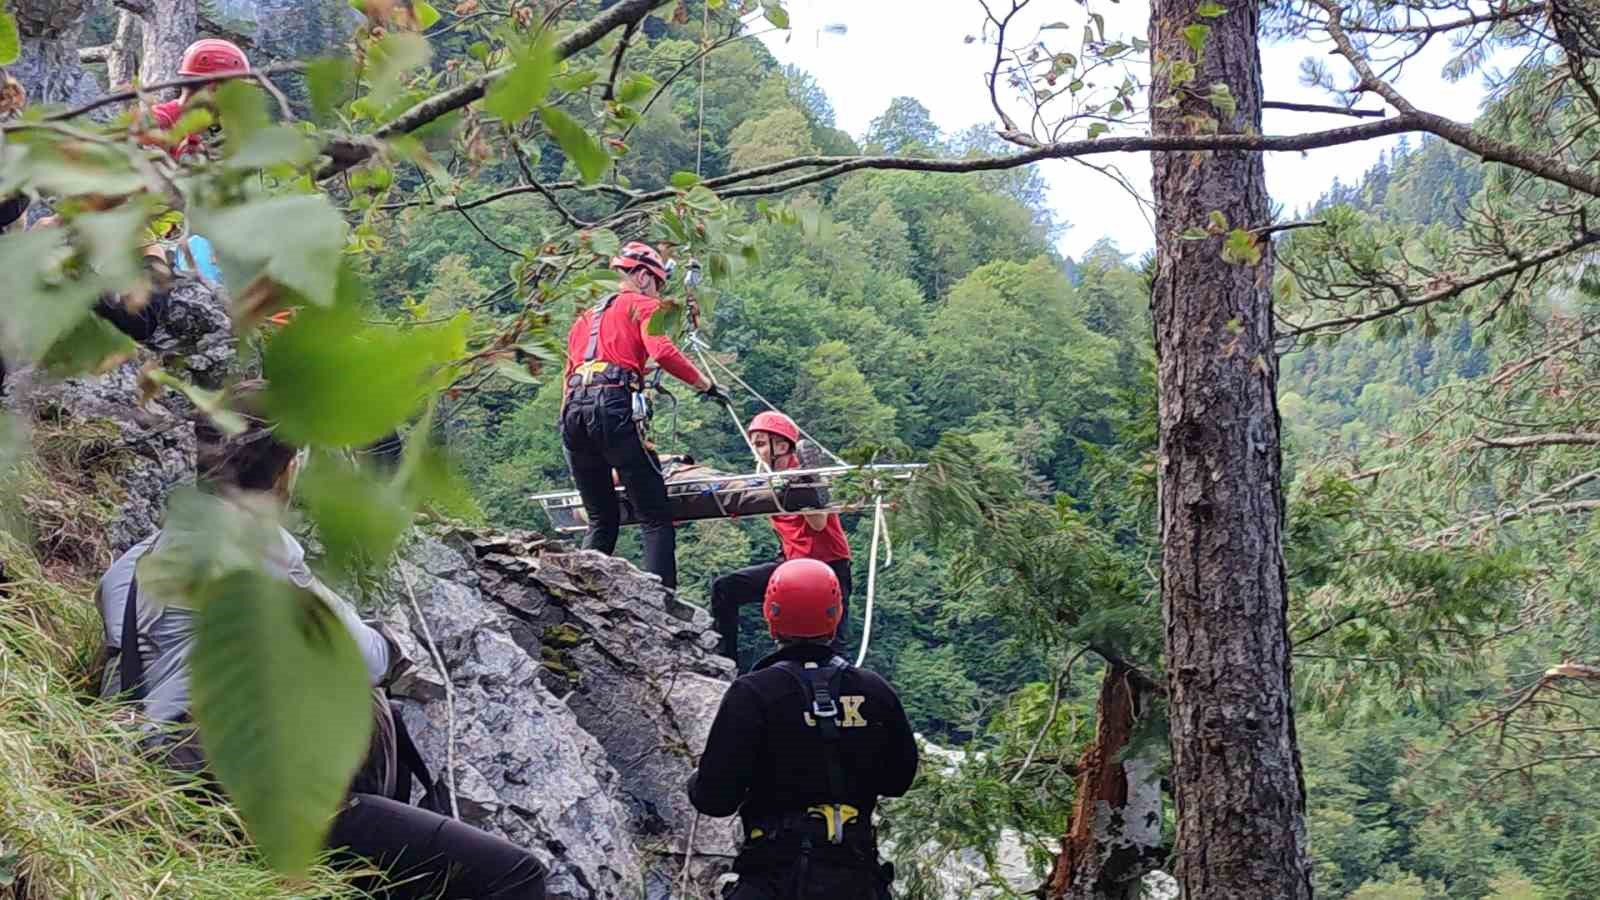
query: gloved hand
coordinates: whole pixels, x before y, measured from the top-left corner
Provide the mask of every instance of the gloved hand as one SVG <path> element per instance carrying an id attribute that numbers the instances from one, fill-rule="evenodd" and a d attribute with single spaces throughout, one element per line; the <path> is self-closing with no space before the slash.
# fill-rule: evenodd
<path id="1" fill-rule="evenodd" d="M 699 395 L 703 399 L 714 401 L 723 405 L 731 405 L 732 401 L 728 394 L 718 385 L 713 381 L 709 387 Z"/>

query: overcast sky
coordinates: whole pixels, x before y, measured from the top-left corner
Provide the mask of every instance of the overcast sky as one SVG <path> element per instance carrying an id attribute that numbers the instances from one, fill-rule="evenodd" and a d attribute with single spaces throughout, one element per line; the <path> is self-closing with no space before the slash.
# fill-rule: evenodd
<path id="1" fill-rule="evenodd" d="M 812 73 L 831 97 L 840 127 L 859 138 L 895 96 L 913 96 L 925 105 L 946 134 L 995 119 L 983 80 L 993 60 L 993 46 L 963 43 L 965 36 L 978 34 L 984 19 L 977 0 L 787 0 L 792 29 L 762 37 L 779 61 L 796 64 Z M 1070 225 L 1059 246 L 1075 258 L 1101 237 L 1112 237 L 1125 252 L 1138 254 L 1153 246 L 1150 228 L 1136 200 L 1109 178 L 1072 161 L 1041 162 L 1057 217 Z M 1268 154 L 1265 167 L 1273 201 L 1291 212 L 1310 203 L 1338 177 L 1353 182 L 1398 138 L 1308 152 Z M 1431 111 L 1467 121 L 1476 115 L 1484 90 L 1478 76 L 1451 85 L 1438 76 L 1449 49 L 1440 43 L 1411 63 L 1398 87 L 1414 102 Z M 1325 92 L 1299 84 L 1299 62 L 1308 55 L 1325 56 L 1328 46 L 1303 42 L 1262 48 L 1267 99 L 1330 103 Z M 1012 30 L 1026 40 L 1042 23 L 1062 20 L 1081 26 L 1084 7 L 1068 0 L 1036 0 Z M 1096 3 L 1095 8 L 1107 16 L 1107 37 L 1145 35 L 1149 5 L 1145 0 L 1126 0 L 1119 4 Z M 1358 121 L 1346 117 L 1267 110 L 1264 130 L 1270 134 L 1286 134 L 1348 125 Z M 1150 170 L 1146 154 L 1118 154 L 1092 157 L 1097 164 L 1115 163 L 1144 197 L 1149 198 Z M 1339 84 L 1344 82 L 1349 69 L 1337 57 L 1328 62 Z M 842 36 L 820 30 L 833 22 L 847 27 Z M 1361 105 L 1376 108 L 1380 102 L 1371 98 Z M 1076 39 L 1063 49 L 1078 50 Z"/>

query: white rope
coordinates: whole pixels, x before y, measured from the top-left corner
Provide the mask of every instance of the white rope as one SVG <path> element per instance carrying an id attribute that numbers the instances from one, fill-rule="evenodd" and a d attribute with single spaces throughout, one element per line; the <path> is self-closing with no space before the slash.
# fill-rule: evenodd
<path id="1" fill-rule="evenodd" d="M 723 371 L 728 377 L 772 411 L 781 413 L 781 410 L 764 397 L 729 368 L 704 352 L 706 345 L 696 334 L 690 334 L 689 343 L 707 366 L 715 366 Z M 802 437 L 808 439 L 837 463 L 846 466 L 850 464 L 796 424 L 796 428 Z"/>
<path id="2" fill-rule="evenodd" d="M 456 756 L 455 749 L 455 707 L 451 676 L 437 647 L 423 611 L 416 598 L 409 576 L 401 566 L 400 571 L 413 611 L 416 615 L 430 654 L 439 671 L 443 684 L 446 703 L 446 777 L 450 798 L 451 817 L 460 820 L 455 777 Z"/>
<path id="3" fill-rule="evenodd" d="M 867 654 L 871 636 L 880 534 L 886 549 L 885 569 L 892 564 L 892 545 L 884 525 L 883 502 L 882 494 L 878 494 L 875 499 L 872 537 L 867 580 L 863 635 L 855 665 L 859 668 L 863 663 Z"/>

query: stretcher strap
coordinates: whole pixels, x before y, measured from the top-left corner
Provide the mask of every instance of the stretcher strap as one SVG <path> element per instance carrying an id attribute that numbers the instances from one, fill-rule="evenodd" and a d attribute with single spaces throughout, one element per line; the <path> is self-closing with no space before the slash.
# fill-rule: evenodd
<path id="1" fill-rule="evenodd" d="M 860 668 L 866 657 L 871 637 L 878 557 L 880 536 L 886 551 L 885 568 L 892 565 L 892 545 L 885 523 L 883 508 L 883 497 L 881 493 L 875 497 L 873 520 L 873 528 L 869 556 L 863 635 L 855 665 Z"/>

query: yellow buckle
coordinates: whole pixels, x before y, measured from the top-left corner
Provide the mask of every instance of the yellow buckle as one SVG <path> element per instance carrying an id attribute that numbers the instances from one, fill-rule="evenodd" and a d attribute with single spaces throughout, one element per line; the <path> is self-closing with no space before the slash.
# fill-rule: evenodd
<path id="1" fill-rule="evenodd" d="M 856 807 L 846 804 L 822 804 L 807 807 L 808 814 L 822 819 L 826 825 L 827 840 L 833 844 L 842 844 L 844 828 L 859 818 L 859 811 Z"/>
<path id="2" fill-rule="evenodd" d="M 578 365 L 574 373 L 582 376 L 582 384 L 586 387 L 590 386 L 594 376 L 604 371 L 608 364 L 605 360 L 595 360 Z"/>

